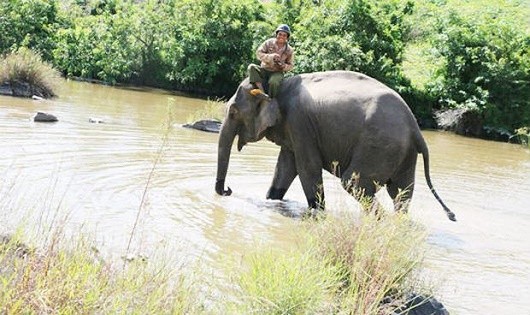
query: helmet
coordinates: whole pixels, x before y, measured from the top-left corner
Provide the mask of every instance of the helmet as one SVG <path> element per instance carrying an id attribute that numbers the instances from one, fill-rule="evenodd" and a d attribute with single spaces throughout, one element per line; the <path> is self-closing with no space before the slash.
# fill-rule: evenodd
<path id="1" fill-rule="evenodd" d="M 277 35 L 277 33 L 281 31 L 287 33 L 288 35 L 288 37 L 290 37 L 291 31 L 290 32 L 290 27 L 286 24 L 280 24 L 275 31 L 275 35 Z"/>

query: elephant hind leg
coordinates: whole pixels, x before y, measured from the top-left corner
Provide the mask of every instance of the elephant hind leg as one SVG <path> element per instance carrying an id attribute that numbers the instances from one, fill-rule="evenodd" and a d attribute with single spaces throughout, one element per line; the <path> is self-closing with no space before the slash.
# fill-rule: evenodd
<path id="1" fill-rule="evenodd" d="M 369 213 L 374 213 L 377 217 L 379 214 L 379 205 L 376 199 L 375 200 L 375 195 L 378 189 L 378 186 L 374 180 L 367 178 L 361 176 L 355 173 L 351 173 L 347 177 L 345 173 L 342 178 L 342 184 L 343 188 L 359 202 L 364 210 Z"/>
<path id="2" fill-rule="evenodd" d="M 394 204 L 394 208 L 396 212 L 402 212 L 407 213 L 413 193 L 414 188 L 415 172 L 415 164 L 406 170 L 402 172 L 397 176 L 394 177 L 387 182 L 387 190 Z"/>

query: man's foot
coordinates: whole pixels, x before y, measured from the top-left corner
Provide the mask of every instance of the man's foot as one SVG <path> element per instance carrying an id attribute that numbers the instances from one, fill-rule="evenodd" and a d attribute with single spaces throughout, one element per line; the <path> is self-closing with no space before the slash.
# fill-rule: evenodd
<path id="1" fill-rule="evenodd" d="M 261 94 L 266 97 L 270 97 L 260 89 L 256 88 L 251 90 L 250 89 L 250 94 L 254 96 L 260 95 Z"/>

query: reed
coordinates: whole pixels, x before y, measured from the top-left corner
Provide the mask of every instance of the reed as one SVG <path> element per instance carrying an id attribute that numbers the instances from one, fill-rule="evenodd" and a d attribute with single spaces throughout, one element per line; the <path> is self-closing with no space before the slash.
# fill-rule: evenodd
<path id="1" fill-rule="evenodd" d="M 30 96 L 35 95 L 46 98 L 56 96 L 55 90 L 58 84 L 60 73 L 49 64 L 43 61 L 40 55 L 25 47 L 22 47 L 0 59 L 0 84 L 8 83 L 15 92 L 15 96 Z M 20 85 L 28 84 L 28 95 L 17 95 L 15 87 Z"/>

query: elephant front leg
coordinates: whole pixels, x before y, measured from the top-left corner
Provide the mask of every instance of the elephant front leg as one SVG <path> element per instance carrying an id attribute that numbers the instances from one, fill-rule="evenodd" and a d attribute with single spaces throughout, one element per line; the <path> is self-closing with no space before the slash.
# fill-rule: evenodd
<path id="1" fill-rule="evenodd" d="M 295 158 L 293 152 L 286 149 L 282 148 L 279 154 L 274 176 L 271 186 L 268 191 L 266 198 L 268 199 L 279 200 L 283 199 L 284 196 L 291 184 L 298 174 L 296 168 Z"/>
<path id="2" fill-rule="evenodd" d="M 303 190 L 307 200 L 308 206 L 312 209 L 320 210 L 324 210 L 325 206 L 325 200 L 321 167 L 314 166 L 309 168 L 308 165 L 312 165 L 311 163 L 307 163 L 302 169 L 299 170 L 299 175 Z"/>

